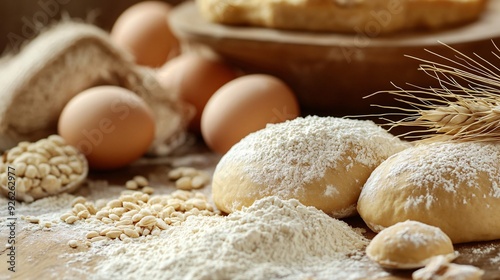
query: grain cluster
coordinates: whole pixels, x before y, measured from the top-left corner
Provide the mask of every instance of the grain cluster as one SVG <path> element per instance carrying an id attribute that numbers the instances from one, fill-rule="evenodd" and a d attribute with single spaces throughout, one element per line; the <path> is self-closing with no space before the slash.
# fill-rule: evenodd
<path id="1" fill-rule="evenodd" d="M 171 170 L 168 174 L 169 179 L 176 182 L 175 183 L 176 188 L 183 190 L 188 190 L 199 189 L 207 185 L 210 181 L 210 175 L 206 171 L 200 170 L 190 167 L 179 167 Z"/>
<path id="2" fill-rule="evenodd" d="M 74 147 L 66 144 L 63 138 L 57 135 L 53 135 L 33 143 L 27 142 L 21 142 L 15 147 L 5 152 L 2 157 L 0 163 L 0 186 L 5 189 L 7 185 L 8 177 L 8 170 L 14 169 L 15 176 L 16 198 L 29 202 L 39 198 L 57 194 L 72 186 L 81 182 L 86 178 L 87 172 L 87 162 L 84 156 Z"/>
<path id="3" fill-rule="evenodd" d="M 126 188 L 130 190 L 140 190 L 145 193 L 149 194 L 153 194 L 155 189 L 151 187 L 149 181 L 143 176 L 138 175 L 133 177 L 133 179 L 127 181 L 125 185 Z"/>
<path id="4" fill-rule="evenodd" d="M 123 192 L 119 198 L 110 200 L 102 208 L 97 209 L 94 203 L 88 201 L 83 197 L 78 197 L 73 200 L 72 205 L 72 210 L 59 218 L 69 224 L 90 219 L 98 220 L 107 225 L 106 229 L 90 231 L 85 234 L 87 240 L 93 242 L 112 239 L 117 239 L 130 243 L 130 239 L 148 235 L 157 236 L 164 230 L 172 226 L 177 226 L 181 224 L 190 216 L 198 215 L 209 216 L 217 214 L 213 207 L 208 201 L 204 194 L 197 192 L 192 192 L 181 190 L 177 190 L 170 194 L 150 196 L 149 194 L 139 191 L 132 191 L 128 190 Z"/>

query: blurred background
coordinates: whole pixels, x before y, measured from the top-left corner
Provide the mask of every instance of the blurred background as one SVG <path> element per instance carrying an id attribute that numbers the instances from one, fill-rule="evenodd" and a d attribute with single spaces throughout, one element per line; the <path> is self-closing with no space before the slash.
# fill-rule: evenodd
<path id="1" fill-rule="evenodd" d="M 18 49 L 20 45 L 23 41 L 31 39 L 35 36 L 37 27 L 61 18 L 61 13 L 66 13 L 73 18 L 91 19 L 93 23 L 109 31 L 117 18 L 125 9 L 142 0 L 125 0 L 113 1 L 89 0 L 0 0 L 0 50 L 5 50 Z M 179 3 L 183 0 L 159 0 L 174 5 Z"/>
<path id="2" fill-rule="evenodd" d="M 388 36 L 368 35 L 362 32 L 354 34 L 285 31 L 262 28 L 242 28 L 210 23 L 204 20 L 197 12 L 195 5 L 182 0 L 158 0 L 179 8 L 168 16 L 170 28 L 181 43 L 183 53 L 195 53 L 201 56 L 222 58 L 223 62 L 245 74 L 268 74 L 280 79 L 290 87 L 297 98 L 303 115 L 309 114 L 343 116 L 348 115 L 364 115 L 386 113 L 388 109 L 376 107 L 372 105 L 406 106 L 394 100 L 392 95 L 382 94 L 367 98 L 363 98 L 379 91 L 395 90 L 395 85 L 402 87 L 412 84 L 426 87 L 439 86 L 438 81 L 417 70 L 421 61 L 406 57 L 406 55 L 434 61 L 441 59 L 425 51 L 430 50 L 448 58 L 457 55 L 453 50 L 438 43 L 443 42 L 468 55 L 478 54 L 490 61 L 498 60 L 490 53 L 494 49 L 491 41 L 500 38 L 499 24 L 500 0 L 491 1 L 481 20 L 436 31 L 420 30 L 392 34 Z M 66 15 L 72 18 L 81 18 L 106 30 L 110 31 L 117 18 L 129 7 L 144 0 L 101 1 L 97 0 L 0 0 L 0 51 L 15 51 L 35 37 L 38 29 L 52 22 L 56 22 Z M 208 81 L 198 83 L 205 88 L 212 80 L 211 71 L 202 70 L 198 76 L 207 76 Z M 152 41 L 140 40 L 147 47 L 159 45 Z M 187 68 L 186 73 L 193 73 L 193 68 Z M 130 30 L 141 24 L 133 24 Z M 127 36 L 134 33 L 126 31 Z"/>

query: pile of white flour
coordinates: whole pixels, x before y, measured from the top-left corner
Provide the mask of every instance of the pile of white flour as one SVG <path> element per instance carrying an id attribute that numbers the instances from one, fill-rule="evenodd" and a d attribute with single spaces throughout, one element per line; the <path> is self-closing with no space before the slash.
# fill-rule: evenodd
<path id="1" fill-rule="evenodd" d="M 104 229 L 106 225 L 102 223 L 90 223 L 79 221 L 72 225 L 64 224 L 58 217 L 69 210 L 73 195 L 63 194 L 58 196 L 41 199 L 30 204 L 21 204 L 18 209 L 19 214 L 30 215 L 52 223 L 52 227 L 46 230 L 59 234 L 46 236 L 56 243 L 62 240 L 60 246 L 67 246 L 67 253 L 59 256 L 61 262 L 70 277 L 72 271 L 89 279 L 248 279 L 256 280 L 263 279 L 313 279 L 317 280 L 328 279 L 359 279 L 366 276 L 381 277 L 390 275 L 365 257 L 363 252 L 369 241 L 361 235 L 361 230 L 354 229 L 344 222 L 330 217 L 315 208 L 302 205 L 296 200 L 282 200 L 276 197 L 270 197 L 257 201 L 252 206 L 225 216 L 190 216 L 181 226 L 172 226 L 157 237 L 151 236 L 137 238 L 128 243 L 117 240 L 94 242 L 90 248 L 72 252 L 66 243 L 68 239 L 85 240 L 84 235 L 87 231 Z M 101 194 L 96 197 L 111 199 L 119 194 L 119 189 L 101 187 L 96 189 L 106 189 L 106 195 Z M 19 230 L 40 231 L 40 225 L 23 222 Z"/>
<path id="2" fill-rule="evenodd" d="M 94 279 L 184 279 L 309 279 L 355 279 L 360 277 L 359 271 L 369 269 L 369 262 L 362 262 L 362 251 L 369 242 L 361 234 L 342 221 L 334 219 L 312 207 L 305 207 L 296 200 L 283 201 L 275 197 L 269 197 L 256 202 L 250 207 L 226 216 L 191 216 L 182 225 L 165 231 L 157 238 L 140 238 L 129 244 L 117 242 L 94 246 L 90 251 L 75 256 L 81 259 L 89 259 L 96 254 L 103 257 L 95 269 Z"/>

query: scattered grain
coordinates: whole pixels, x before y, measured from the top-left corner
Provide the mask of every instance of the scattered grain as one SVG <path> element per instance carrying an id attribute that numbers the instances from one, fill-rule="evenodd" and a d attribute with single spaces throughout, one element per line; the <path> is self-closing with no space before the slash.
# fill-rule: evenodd
<path id="1" fill-rule="evenodd" d="M 39 221 L 39 218 L 28 216 L 22 216 L 22 219 L 30 223 L 39 223 L 40 219 Z"/>
<path id="2" fill-rule="evenodd" d="M 139 187 L 136 181 L 132 180 L 130 180 L 126 182 L 125 187 L 128 189 L 133 190 L 137 190 Z"/>
<path id="3" fill-rule="evenodd" d="M 98 237 L 94 237 L 89 241 L 94 242 L 96 242 L 101 241 L 109 239 L 108 238 L 104 236 L 96 236 Z"/>
<path id="4" fill-rule="evenodd" d="M 84 204 L 86 203 L 86 199 L 84 197 L 80 196 L 79 196 L 75 198 L 74 198 L 71 203 L 71 207 L 72 205 L 73 207 L 77 204 Z"/>
<path id="5" fill-rule="evenodd" d="M 65 223 L 72 224 L 78 220 L 78 217 L 76 216 L 70 215 L 72 216 L 70 216 L 63 221 L 67 222 Z"/>
<path id="6" fill-rule="evenodd" d="M 72 248 L 77 248 L 78 246 L 78 241 L 76 240 L 69 240 L 68 242 L 68 246 L 70 246 Z"/>
<path id="7" fill-rule="evenodd" d="M 175 181 L 176 188 L 183 190 L 189 190 L 201 188 L 208 184 L 210 180 L 210 176 L 206 171 L 200 170 L 190 167 L 180 167 L 170 171 L 168 174 L 169 179 Z"/>
<path id="8" fill-rule="evenodd" d="M 134 176 L 133 180 L 136 182 L 139 187 L 144 187 L 149 185 L 149 182 L 145 177 L 141 176 Z"/>
<path id="9" fill-rule="evenodd" d="M 118 199 L 113 199 L 107 202 L 101 201 L 103 207 L 97 212 L 93 202 L 84 201 L 82 198 L 75 198 L 72 202 L 72 213 L 67 213 L 60 218 L 68 223 L 73 223 L 79 219 L 87 221 L 99 221 L 110 226 L 105 229 L 100 231 L 91 231 L 85 235 L 85 238 L 93 242 L 106 239 L 113 239 L 130 242 L 130 238 L 137 238 L 141 236 L 158 236 L 170 226 L 179 225 L 188 217 L 192 215 L 215 215 L 215 211 L 208 211 L 208 202 L 203 194 L 195 193 L 188 191 L 179 190 L 167 195 L 161 195 L 151 196 L 144 192 L 144 188 L 140 191 L 124 191 Z"/>
<path id="10" fill-rule="evenodd" d="M 61 215 L 60 219 L 63 221 L 67 221 L 65 220 L 71 216 L 73 215 L 70 213 L 66 213 L 62 215 Z"/>
<path id="11" fill-rule="evenodd" d="M 84 236 L 88 239 L 91 239 L 100 235 L 97 231 L 91 231 L 89 232 Z"/>
<path id="12" fill-rule="evenodd" d="M 144 186 L 146 187 L 143 187 L 142 191 L 147 194 L 153 194 L 154 192 L 154 188 L 153 188 L 149 186 Z"/>

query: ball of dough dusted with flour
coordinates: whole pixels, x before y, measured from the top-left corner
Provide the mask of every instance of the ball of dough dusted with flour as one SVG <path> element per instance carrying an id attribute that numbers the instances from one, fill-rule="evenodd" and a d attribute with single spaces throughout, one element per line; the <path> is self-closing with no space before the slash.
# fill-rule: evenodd
<path id="1" fill-rule="evenodd" d="M 455 243 L 500 239 L 500 225 L 499 221 L 500 205 L 500 144 L 467 142 L 463 143 L 442 142 L 432 144 L 415 146 L 392 156 L 375 169 L 364 186 L 358 202 L 358 212 L 370 228 L 377 232 L 384 228 L 409 219 L 418 221 L 441 228 L 451 239 Z"/>
<path id="2" fill-rule="evenodd" d="M 366 249 L 367 256 L 385 268 L 413 269 L 425 266 L 435 256 L 442 255 L 450 261 L 456 257 L 451 240 L 443 231 L 436 227 L 427 225 L 416 221 L 405 221 L 394 225 L 381 231 L 370 243 Z"/>
<path id="3" fill-rule="evenodd" d="M 283 199 L 296 199 L 308 206 L 313 206 L 335 217 L 345 217 L 356 213 L 356 203 L 364 183 L 374 168 L 391 155 L 408 147 L 408 145 L 370 121 L 353 120 L 328 117 L 309 116 L 278 124 L 269 125 L 265 128 L 249 135 L 236 144 L 222 157 L 215 170 L 212 183 L 213 200 L 220 210 L 229 213 L 250 205 L 256 200 L 269 196 L 277 196 Z"/>

